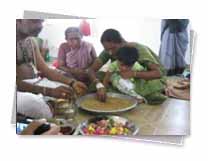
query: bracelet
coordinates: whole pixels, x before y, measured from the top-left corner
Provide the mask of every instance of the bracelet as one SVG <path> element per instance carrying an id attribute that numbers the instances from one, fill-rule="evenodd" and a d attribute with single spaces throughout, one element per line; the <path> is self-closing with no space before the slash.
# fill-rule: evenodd
<path id="1" fill-rule="evenodd" d="M 101 83 L 97 83 L 96 85 L 96 89 L 104 88 L 104 85 Z"/>

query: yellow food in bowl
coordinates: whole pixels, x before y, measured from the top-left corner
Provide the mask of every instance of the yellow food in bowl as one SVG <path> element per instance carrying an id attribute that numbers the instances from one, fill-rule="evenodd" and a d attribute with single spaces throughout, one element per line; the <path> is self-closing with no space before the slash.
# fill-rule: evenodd
<path id="1" fill-rule="evenodd" d="M 101 102 L 95 98 L 88 98 L 84 100 L 81 104 L 81 106 L 86 108 L 89 109 L 96 110 L 100 110 L 102 109 L 103 111 L 107 110 L 105 111 L 114 110 L 118 110 L 123 109 L 129 107 L 133 105 L 133 102 L 129 100 L 113 97 L 108 97 L 106 101 L 107 102 Z"/>

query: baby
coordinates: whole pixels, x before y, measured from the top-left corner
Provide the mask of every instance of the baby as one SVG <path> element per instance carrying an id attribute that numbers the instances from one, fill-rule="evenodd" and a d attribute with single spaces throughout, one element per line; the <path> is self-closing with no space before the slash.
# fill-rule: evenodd
<path id="1" fill-rule="evenodd" d="M 104 86 L 106 87 L 110 84 L 108 83 L 112 83 L 113 87 L 120 91 L 122 93 L 135 97 L 138 101 L 139 103 L 146 102 L 145 98 L 135 91 L 135 78 L 126 79 L 122 78 L 121 74 L 119 73 L 125 72 L 132 71 L 136 73 L 138 71 L 145 71 L 145 68 L 141 65 L 139 64 L 137 60 L 138 60 L 139 54 L 137 49 L 133 47 L 127 47 L 127 46 L 119 49 L 116 55 L 117 60 L 111 63 L 109 66 L 108 70 L 105 75 L 103 82 Z"/>

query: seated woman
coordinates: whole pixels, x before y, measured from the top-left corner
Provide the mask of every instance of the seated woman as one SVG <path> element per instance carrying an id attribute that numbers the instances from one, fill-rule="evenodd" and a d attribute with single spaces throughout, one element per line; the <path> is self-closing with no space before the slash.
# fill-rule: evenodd
<path id="1" fill-rule="evenodd" d="M 137 61 L 139 56 L 138 50 L 133 47 L 125 46 L 118 49 L 116 56 L 117 60 L 110 64 L 108 70 L 105 75 L 103 82 L 104 86 L 108 87 L 109 82 L 111 82 L 114 88 L 115 88 L 120 91 L 120 92 L 134 97 L 137 98 L 140 103 L 144 101 L 150 104 L 157 104 L 161 103 L 166 100 L 166 95 L 165 97 L 162 93 L 161 87 L 163 86 L 159 80 L 158 79 L 152 80 L 146 80 L 132 77 L 130 78 L 124 78 L 121 73 L 130 71 L 132 70 L 135 74 L 136 76 L 136 72 L 142 71 L 146 71 L 145 67 L 144 67 Z M 160 101 L 158 101 L 158 96 L 160 97 Z"/>
<path id="2" fill-rule="evenodd" d="M 155 87 L 161 90 L 161 91 L 164 90 L 165 86 L 165 69 L 164 69 L 155 53 L 149 48 L 139 43 L 129 42 L 125 41 L 125 40 L 120 33 L 120 32 L 114 29 L 108 29 L 103 32 L 103 33 L 101 37 L 101 42 L 104 48 L 104 49 L 97 59 L 94 62 L 92 66 L 88 69 L 88 73 L 90 77 L 93 84 L 96 84 L 96 88 L 90 87 L 89 88 L 92 92 L 96 90 L 98 97 L 99 100 L 104 101 L 106 100 L 106 89 L 104 85 L 100 82 L 103 80 L 103 75 L 98 75 L 98 73 L 97 73 L 102 66 L 109 61 L 109 60 L 114 61 L 116 60 L 117 54 L 118 49 L 126 45 L 134 47 L 138 50 L 140 56 L 139 56 L 137 61 L 144 67 L 145 67 L 146 71 L 137 71 L 136 73 L 131 70 L 127 72 L 123 72 L 121 73 L 122 77 L 127 79 L 130 78 L 138 78 L 136 79 L 141 80 L 144 82 L 149 82 L 146 80 L 151 80 L 159 83 L 154 85 L 156 86 L 149 89 L 145 88 L 146 94 L 144 95 L 148 94 L 150 89 Z M 150 98 L 151 97 L 155 99 L 157 96 L 157 103 L 165 101 L 164 100 L 164 96 L 159 95 L 155 94 L 152 93 L 152 95 L 148 97 Z M 142 84 L 136 83 L 139 85 L 136 85 L 142 89 L 143 89 Z"/>
<path id="3" fill-rule="evenodd" d="M 66 29 L 65 34 L 65 38 L 67 42 L 61 44 L 59 49 L 58 58 L 58 68 L 66 73 L 67 76 L 72 77 L 84 82 L 88 82 L 88 78 L 86 73 L 85 70 L 86 69 L 93 63 L 96 58 L 96 53 L 94 48 L 93 45 L 87 42 L 82 40 L 82 35 L 78 27 L 70 27 Z"/>

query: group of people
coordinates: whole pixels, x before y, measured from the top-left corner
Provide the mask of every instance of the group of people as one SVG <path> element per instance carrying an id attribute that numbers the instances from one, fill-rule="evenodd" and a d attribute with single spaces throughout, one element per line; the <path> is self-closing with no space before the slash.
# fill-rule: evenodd
<path id="1" fill-rule="evenodd" d="M 75 94 L 79 96 L 83 95 L 89 92 L 96 92 L 98 100 L 105 102 L 107 98 L 107 92 L 114 92 L 123 93 L 135 97 L 140 103 L 157 104 L 163 103 L 167 97 L 164 93 L 165 91 L 165 70 L 155 53 L 148 47 L 138 43 L 125 41 L 120 32 L 114 29 L 108 29 L 104 31 L 100 39 L 104 49 L 97 57 L 95 47 L 90 43 L 82 40 L 82 34 L 78 27 L 70 27 L 66 29 L 65 34 L 66 41 L 60 45 L 58 55 L 58 68 L 54 69 L 50 68 L 43 59 L 41 51 L 45 51 L 39 45 L 37 37 L 42 28 L 43 20 L 35 19 L 16 19 L 16 37 L 17 41 L 16 46 L 16 76 L 17 98 L 17 114 L 23 115 L 37 119 L 42 118 L 51 118 L 54 114 L 54 107 L 50 101 L 46 100 L 44 96 L 56 98 L 70 99 Z M 40 75 L 48 79 L 51 83 L 55 83 L 55 88 L 47 87 L 38 85 L 31 80 L 37 79 Z M 105 72 L 100 70 L 109 60 L 111 61 Z"/>

